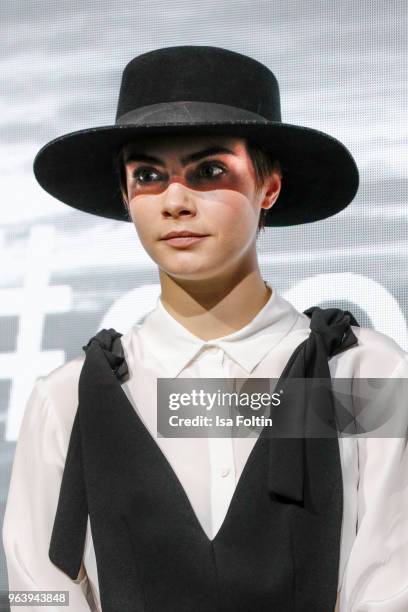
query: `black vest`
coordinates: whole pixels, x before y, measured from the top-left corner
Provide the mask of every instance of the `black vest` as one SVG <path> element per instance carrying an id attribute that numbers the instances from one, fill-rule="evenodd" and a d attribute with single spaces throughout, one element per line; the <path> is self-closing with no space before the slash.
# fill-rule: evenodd
<path id="1" fill-rule="evenodd" d="M 120 384 L 128 374 L 119 332 L 103 329 L 83 347 L 86 354 L 79 381 L 79 403 L 72 428 L 49 551 L 50 560 L 73 579 L 79 574 L 89 513 L 96 558 L 102 610 L 108 612 L 329 612 L 334 609 L 337 593 L 343 501 L 343 484 L 337 431 L 331 438 L 270 438 L 264 428 L 251 451 L 234 493 L 223 524 L 212 541 L 202 528 L 183 488 L 166 458 L 130 403 Z M 358 325 L 351 313 L 339 309 L 314 307 L 304 311 L 311 319 L 309 336 L 293 352 L 279 380 L 307 377 L 330 378 L 328 358 L 358 343 L 350 325 Z M 334 408 L 329 396 L 322 392 L 321 409 L 330 413 Z"/>

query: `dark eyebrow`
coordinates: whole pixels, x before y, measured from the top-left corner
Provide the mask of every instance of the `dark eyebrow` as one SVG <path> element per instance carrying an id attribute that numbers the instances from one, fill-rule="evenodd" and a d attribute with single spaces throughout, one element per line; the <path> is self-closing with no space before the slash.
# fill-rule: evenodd
<path id="1" fill-rule="evenodd" d="M 218 146 L 214 146 L 194 153 L 192 153 L 180 159 L 182 166 L 185 166 L 192 161 L 196 161 L 205 157 L 221 153 L 225 153 L 235 155 L 237 154 L 235 152 L 225 147 Z M 152 156 L 142 153 L 136 152 L 131 152 L 125 161 L 126 164 L 130 162 L 143 162 L 162 165 L 165 166 L 165 162 L 159 159 Z"/>

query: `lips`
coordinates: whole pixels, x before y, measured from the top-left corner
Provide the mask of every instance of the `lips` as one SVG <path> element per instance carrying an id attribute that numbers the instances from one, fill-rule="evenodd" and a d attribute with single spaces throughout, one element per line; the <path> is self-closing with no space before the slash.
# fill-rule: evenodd
<path id="1" fill-rule="evenodd" d="M 191 245 L 203 240 L 208 236 L 202 235 L 194 235 L 181 236 L 179 235 L 163 240 L 167 243 L 173 246 L 179 247 L 183 247 Z"/>
<path id="2" fill-rule="evenodd" d="M 166 240 L 171 238 L 192 237 L 202 237 L 206 235 L 198 233 L 187 231 L 172 231 L 162 237 L 162 239 Z"/>

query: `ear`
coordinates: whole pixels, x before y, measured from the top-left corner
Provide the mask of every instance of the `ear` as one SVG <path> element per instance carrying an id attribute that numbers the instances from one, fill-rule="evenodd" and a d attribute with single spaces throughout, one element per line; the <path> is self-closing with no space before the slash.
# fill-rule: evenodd
<path id="1" fill-rule="evenodd" d="M 279 196 L 281 190 L 281 186 L 282 176 L 280 171 L 277 167 L 271 171 L 269 176 L 265 180 L 264 185 L 262 191 L 263 197 L 261 203 L 261 208 L 270 209 L 276 201 Z"/>

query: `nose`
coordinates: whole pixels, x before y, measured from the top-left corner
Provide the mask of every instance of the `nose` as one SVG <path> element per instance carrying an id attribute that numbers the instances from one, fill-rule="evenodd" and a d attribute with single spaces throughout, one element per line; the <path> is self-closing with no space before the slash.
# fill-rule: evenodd
<path id="1" fill-rule="evenodd" d="M 196 214 L 196 208 L 192 191 L 180 182 L 176 180 L 170 182 L 167 188 L 163 193 L 162 212 L 163 215 L 179 216 L 181 214 Z"/>

